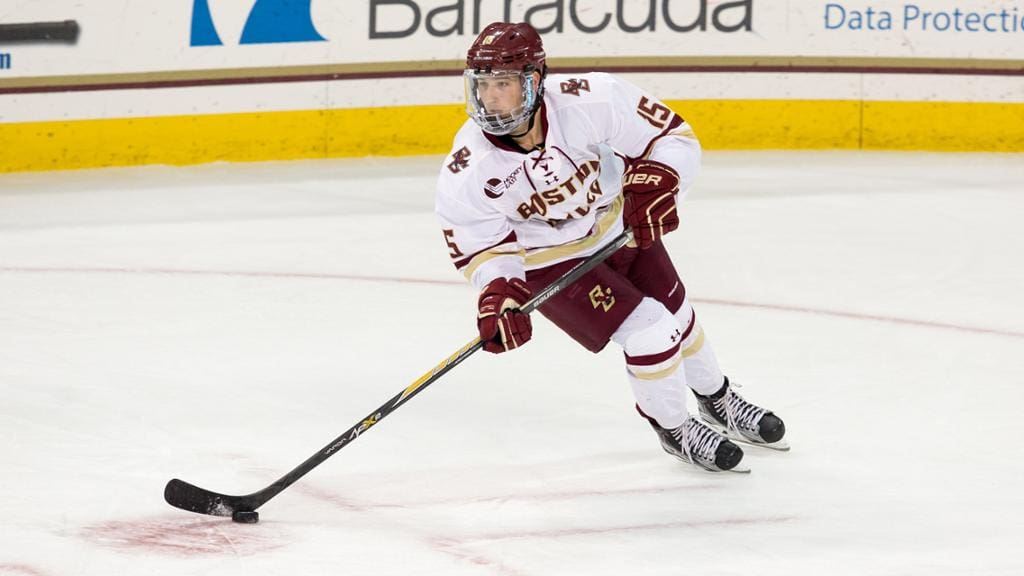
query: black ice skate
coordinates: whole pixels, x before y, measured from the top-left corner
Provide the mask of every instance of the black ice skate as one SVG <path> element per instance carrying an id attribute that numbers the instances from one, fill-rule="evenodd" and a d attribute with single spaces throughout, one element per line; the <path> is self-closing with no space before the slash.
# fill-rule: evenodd
<path id="1" fill-rule="evenodd" d="M 699 411 L 703 420 L 733 440 L 783 451 L 789 450 L 788 442 L 783 439 L 785 432 L 785 423 L 772 412 L 748 402 L 733 389 L 739 385 L 731 385 L 727 377 L 722 388 L 714 394 L 707 396 L 696 394 L 699 405 Z"/>
<path id="2" fill-rule="evenodd" d="M 739 473 L 747 473 L 750 469 L 737 467 L 744 455 L 741 448 L 690 414 L 681 426 L 673 429 L 667 429 L 660 426 L 654 419 L 647 416 L 641 410 L 641 414 L 647 419 L 657 434 L 665 452 L 684 462 L 693 464 L 706 470 L 715 472 L 728 471 Z"/>

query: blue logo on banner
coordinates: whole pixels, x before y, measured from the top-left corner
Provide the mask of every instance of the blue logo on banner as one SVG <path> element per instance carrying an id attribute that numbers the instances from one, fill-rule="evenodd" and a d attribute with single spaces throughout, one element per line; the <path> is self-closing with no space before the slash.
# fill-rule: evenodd
<path id="1" fill-rule="evenodd" d="M 313 24 L 311 14 L 311 0 L 257 0 L 250 13 L 244 27 L 240 44 L 259 44 L 324 41 L 326 39 L 318 33 Z M 223 45 L 212 18 L 209 6 L 209 0 L 193 0 L 193 7 L 191 31 L 191 46 L 216 46 Z"/>

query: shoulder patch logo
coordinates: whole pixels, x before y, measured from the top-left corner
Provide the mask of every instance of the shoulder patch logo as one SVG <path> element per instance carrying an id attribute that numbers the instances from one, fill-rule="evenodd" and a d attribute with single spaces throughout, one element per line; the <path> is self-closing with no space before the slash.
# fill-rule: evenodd
<path id="1" fill-rule="evenodd" d="M 493 199 L 498 199 L 504 194 L 503 185 L 503 181 L 498 178 L 491 178 L 486 183 L 484 189 L 485 195 Z"/>
<path id="2" fill-rule="evenodd" d="M 446 167 L 453 173 L 457 174 L 469 166 L 469 162 L 468 158 L 472 155 L 468 147 L 464 147 L 452 154 L 452 160 Z"/>
<path id="3" fill-rule="evenodd" d="M 562 94 L 570 94 L 576 96 L 580 96 L 580 90 L 590 92 L 589 80 L 585 79 L 571 79 L 566 82 L 561 82 L 560 86 Z"/>

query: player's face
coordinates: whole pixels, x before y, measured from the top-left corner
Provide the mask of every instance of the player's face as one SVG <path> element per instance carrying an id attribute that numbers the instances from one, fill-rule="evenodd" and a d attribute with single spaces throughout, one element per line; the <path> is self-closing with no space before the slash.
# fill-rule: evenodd
<path id="1" fill-rule="evenodd" d="M 522 81 L 519 73 L 512 73 L 505 75 L 498 75 L 477 79 L 477 90 L 479 99 L 489 114 L 506 114 L 520 107 L 523 103 L 523 94 Z"/>
<path id="2" fill-rule="evenodd" d="M 466 92 L 466 113 L 486 132 L 496 135 L 508 134 L 511 130 L 529 118 L 535 106 L 541 74 L 535 71 L 529 76 L 520 71 L 486 72 L 467 68 L 463 73 Z"/>

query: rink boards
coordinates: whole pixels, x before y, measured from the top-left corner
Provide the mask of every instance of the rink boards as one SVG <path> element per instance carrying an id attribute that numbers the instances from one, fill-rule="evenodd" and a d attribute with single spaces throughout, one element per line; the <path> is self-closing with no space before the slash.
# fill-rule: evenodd
<path id="1" fill-rule="evenodd" d="M 216 161 L 247 161 L 377 155 L 439 154 L 447 151 L 454 133 L 466 118 L 462 104 L 444 103 L 414 104 L 404 101 L 429 91 L 437 99 L 454 98 L 462 89 L 458 75 L 433 78 L 365 80 L 179 88 L 137 88 L 112 91 L 38 93 L 5 96 L 17 103 L 7 115 L 26 120 L 0 124 L 0 142 L 18 144 L 4 147 L 0 162 L 0 171 L 24 171 L 158 163 L 179 165 Z M 750 73 L 741 75 L 675 73 L 626 75 L 654 93 L 691 93 L 692 99 L 666 99 L 695 129 L 707 149 L 865 149 L 1024 152 L 1024 103 L 1013 101 L 1015 95 L 1024 100 L 1022 77 L 984 78 L 974 89 L 993 101 L 945 101 L 935 99 L 945 85 L 972 81 L 960 75 L 805 74 Z M 110 118 L 103 115 L 119 102 L 138 111 L 134 117 Z M 218 110 L 218 103 L 238 101 L 231 98 L 249 100 L 254 111 Z M 852 98 L 870 89 L 885 99 Z M 370 100 L 384 95 L 388 105 L 374 105 Z M 792 92 L 801 90 L 811 98 L 794 98 Z M 179 97 L 182 89 L 192 92 L 189 100 Z M 46 120 L 64 115 L 76 116 L 67 120 Z"/>
<path id="2" fill-rule="evenodd" d="M 4 44 L 0 37 L 0 172 L 158 163 L 169 164 L 379 155 L 437 154 L 445 152 L 464 117 L 461 67 L 466 46 L 484 24 L 495 19 L 527 20 L 542 30 L 552 72 L 608 71 L 624 75 L 674 107 L 692 124 L 707 149 L 854 149 L 1024 152 L 1024 9 L 1016 3 L 950 1 L 925 10 L 915 4 L 881 0 L 867 10 L 853 3 L 812 1 L 795 5 L 752 0 L 714 4 L 701 0 L 659 0 L 651 3 L 592 1 L 544 3 L 417 0 L 326 3 L 287 0 L 206 1 L 119 7 L 80 4 L 72 7 L 46 0 L 19 8 L 18 20 L 74 19 L 82 29 L 76 43 Z M 16 17 L 0 14 L 0 25 Z"/>

